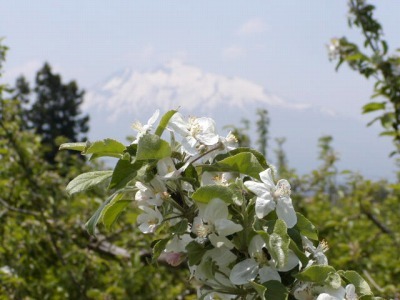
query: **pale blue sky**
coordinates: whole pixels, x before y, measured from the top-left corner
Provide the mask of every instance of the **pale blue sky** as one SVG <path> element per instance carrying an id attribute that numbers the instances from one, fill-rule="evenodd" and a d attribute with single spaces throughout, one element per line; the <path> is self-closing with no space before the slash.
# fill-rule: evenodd
<path id="1" fill-rule="evenodd" d="M 230 77 L 241 77 L 262 86 L 268 91 L 288 101 L 306 103 L 333 110 L 347 117 L 358 119 L 365 123 L 371 118 L 360 116 L 361 106 L 368 100 L 373 86 L 363 78 L 346 67 L 335 73 L 334 64 L 329 62 L 325 46 L 332 37 L 346 36 L 351 40 L 361 41 L 360 33 L 347 27 L 347 0 L 323 1 L 319 0 L 291 1 L 164 1 L 92 0 L 80 1 L 42 0 L 34 1 L 24 0 L 0 1 L 0 36 L 5 37 L 4 43 L 10 47 L 6 65 L 5 80 L 11 81 L 22 72 L 31 77 L 46 60 L 66 79 L 76 79 L 80 86 L 88 90 L 115 72 L 128 67 L 138 70 L 153 70 L 175 58 L 204 71 Z M 400 47 L 400 28 L 397 23 L 400 12 L 400 1 L 369 1 L 377 5 L 377 15 L 382 24 L 391 49 Z"/>
<path id="2" fill-rule="evenodd" d="M 142 69 L 153 68 L 175 57 L 210 72 L 231 76 L 241 76 L 262 85 L 268 90 L 292 101 L 317 103 L 356 116 L 363 99 L 369 95 L 369 90 L 359 93 L 368 86 L 362 79 L 343 69 L 338 76 L 334 71 L 334 66 L 328 61 L 325 46 L 331 37 L 346 35 L 358 39 L 358 32 L 348 30 L 346 21 L 347 1 L 264 1 L 145 1 L 58 1 L 50 0 L 30 1 L 3 1 L 0 20 L 0 35 L 5 37 L 5 43 L 10 46 L 7 67 L 9 78 L 22 71 L 32 72 L 46 59 L 67 77 L 74 78 L 83 86 L 87 88 L 118 70 L 127 66 Z M 378 2 L 378 16 L 382 21 L 388 39 L 395 45 L 400 39 L 400 30 L 396 22 L 400 11 L 400 1 L 391 0 Z M 242 30 L 253 21 L 253 29 Z M 345 110 L 339 106 L 346 104 Z"/>

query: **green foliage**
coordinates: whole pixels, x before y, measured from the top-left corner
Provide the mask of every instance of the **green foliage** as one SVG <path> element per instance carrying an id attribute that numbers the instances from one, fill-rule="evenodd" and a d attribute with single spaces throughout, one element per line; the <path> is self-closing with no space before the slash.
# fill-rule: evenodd
<path id="1" fill-rule="evenodd" d="M 268 111 L 265 109 L 258 109 L 256 112 L 258 119 L 256 123 L 257 127 L 258 138 L 256 142 L 258 146 L 259 151 L 266 157 L 267 157 L 267 153 L 269 134 L 269 130 L 270 120 L 268 115 Z"/>
<path id="2" fill-rule="evenodd" d="M 94 171 L 91 166 L 82 164 L 82 160 L 62 152 L 55 156 L 53 165 L 49 164 L 43 155 L 42 136 L 35 134 L 23 127 L 24 118 L 21 104 L 17 99 L 9 98 L 5 86 L 0 85 L 0 239 L 0 299 L 173 299 L 187 296 L 189 274 L 183 270 L 169 268 L 162 259 L 158 260 L 158 265 L 151 265 L 147 259 L 151 255 L 144 250 L 149 248 L 150 242 L 145 236 L 136 234 L 137 229 L 134 225 L 135 212 L 121 213 L 124 206 L 131 205 L 131 199 L 122 198 L 104 211 L 101 217 L 107 228 L 113 227 L 115 231 L 111 234 L 102 228 L 97 230 L 97 237 L 89 237 L 84 227 L 84 221 L 89 218 L 93 208 L 103 202 L 104 182 L 95 187 L 89 178 L 91 190 L 83 192 L 83 186 L 75 186 L 71 191 L 81 193 L 69 197 L 65 191 L 65 187 L 70 180 L 82 173 L 93 175 Z M 67 145 L 66 148 L 83 151 L 88 144 Z M 0 44 L 0 66 L 5 55 L 5 47 Z M 110 171 L 100 171 L 101 179 L 97 183 L 110 176 Z M 118 214 L 118 222 L 113 221 Z"/>
<path id="3" fill-rule="evenodd" d="M 352 69 L 358 72 L 366 78 L 373 78 L 375 82 L 372 98 L 378 98 L 383 100 L 378 102 L 370 102 L 363 106 L 362 113 L 373 113 L 378 114 L 368 125 L 379 121 L 384 130 L 381 135 L 391 136 L 395 145 L 396 149 L 392 154 L 400 152 L 400 58 L 398 54 L 388 54 L 389 49 L 387 41 L 384 40 L 382 26 L 374 16 L 375 7 L 364 0 L 349 0 L 349 26 L 353 26 L 360 29 L 364 39 L 364 43 L 361 47 L 354 43 L 349 41 L 344 37 L 340 39 L 333 39 L 329 48 L 329 55 L 332 60 L 337 60 L 337 69 L 345 62 Z"/>
<path id="4" fill-rule="evenodd" d="M 44 148 L 44 153 L 46 160 L 52 164 L 55 164 L 55 157 L 58 151 L 57 137 L 62 137 L 68 141 L 74 141 L 87 139 L 84 134 L 88 132 L 89 128 L 88 124 L 89 120 L 89 115 L 82 116 L 80 109 L 83 99 L 84 92 L 80 90 L 76 82 L 74 81 L 64 84 L 60 75 L 53 73 L 50 65 L 46 63 L 37 73 L 34 88 L 30 88 L 28 83 L 24 77 L 18 78 L 13 93 L 13 98 L 18 100 L 19 105 L 21 109 L 20 116 L 24 121 L 21 125 L 21 129 L 33 129 L 35 133 L 41 136 L 42 145 Z"/>

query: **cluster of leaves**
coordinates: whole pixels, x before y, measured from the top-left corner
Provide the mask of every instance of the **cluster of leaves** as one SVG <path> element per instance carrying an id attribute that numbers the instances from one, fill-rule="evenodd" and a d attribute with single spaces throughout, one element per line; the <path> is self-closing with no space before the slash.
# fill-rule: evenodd
<path id="1" fill-rule="evenodd" d="M 128 146 L 111 139 L 89 143 L 68 143 L 61 145 L 61 149 L 77 150 L 93 159 L 106 156 L 119 158 L 113 171 L 97 171 L 81 174 L 70 182 L 67 189 L 70 193 L 81 192 L 107 181 L 110 196 L 98 209 L 86 224 L 89 232 L 94 235 L 99 221 L 109 229 L 132 201 L 142 212 L 136 219 L 142 233 L 157 233 L 153 245 L 153 260 L 164 254 L 168 263 L 175 266 L 187 260 L 191 275 L 198 285 L 198 294 L 201 299 L 289 299 L 366 299 L 376 299 L 366 281 L 354 271 L 338 271 L 329 265 L 325 256 L 326 242 L 318 243 L 318 233 L 313 224 L 301 214 L 294 211 L 290 197 L 290 184 L 285 180 L 279 180 L 275 186 L 272 172 L 262 154 L 250 148 L 235 148 L 235 138 L 230 134 L 225 138 L 216 134 L 213 120 L 206 118 L 191 118 L 186 122 L 177 111 L 169 111 L 162 118 L 153 135 L 152 127 L 158 116 L 157 111 L 145 126 L 136 122 L 134 127 L 139 132 L 134 142 Z M 168 143 L 162 136 L 166 128 L 171 132 L 171 139 Z M 176 141 L 176 134 L 182 135 L 182 143 Z"/>
<path id="2" fill-rule="evenodd" d="M 42 136 L 35 134 L 34 130 L 24 129 L 24 115 L 21 109 L 21 103 L 11 96 L 15 93 L 4 85 L 0 85 L 0 269 L 0 299 L 166 299 L 159 292 L 162 288 L 171 298 L 184 297 L 190 289 L 186 281 L 188 274 L 185 270 L 179 269 L 172 270 L 160 259 L 158 268 L 148 262 L 150 255 L 147 251 L 151 241 L 142 235 L 136 234 L 137 230 L 132 221 L 136 218 L 135 212 L 128 212 L 121 217 L 112 234 L 106 235 L 100 231 L 96 238 L 90 238 L 84 227 L 84 221 L 90 217 L 92 207 L 103 201 L 104 190 L 102 186 L 75 197 L 68 197 L 65 191 L 66 184 L 74 177 L 83 172 L 91 171 L 92 167 L 83 165 L 82 160 L 65 152 L 59 153 L 51 165 L 43 153 Z M 0 45 L 0 66 L 5 56 L 6 48 Z"/>
<path id="3" fill-rule="evenodd" d="M 337 61 L 337 70 L 345 61 L 349 67 L 367 78 L 371 77 L 375 79 L 374 92 L 372 98 L 376 98 L 378 101 L 370 102 L 363 106 L 363 113 L 381 112 L 368 124 L 370 125 L 379 120 L 384 130 L 380 135 L 387 136 L 391 136 L 397 149 L 391 154 L 400 153 L 400 56 L 397 54 L 388 55 L 388 44 L 383 38 L 382 27 L 380 23 L 375 19 L 373 15 L 375 7 L 364 0 L 349 0 L 350 9 L 349 14 L 349 25 L 360 28 L 365 39 L 364 44 L 365 51 L 355 43 L 348 41 L 345 37 L 338 39 L 332 39 L 329 49 L 330 58 Z"/>

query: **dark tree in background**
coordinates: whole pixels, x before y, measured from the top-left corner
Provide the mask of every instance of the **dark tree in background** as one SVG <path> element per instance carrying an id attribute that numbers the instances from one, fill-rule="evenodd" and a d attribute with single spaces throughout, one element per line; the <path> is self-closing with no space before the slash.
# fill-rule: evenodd
<path id="1" fill-rule="evenodd" d="M 59 74 L 53 74 L 50 64 L 46 63 L 37 73 L 33 90 L 31 90 L 27 81 L 22 77 L 17 79 L 15 90 L 15 96 L 24 106 L 29 102 L 32 104 L 24 109 L 26 117 L 27 128 L 31 128 L 42 137 L 42 143 L 45 153 L 45 157 L 48 162 L 53 163 L 58 150 L 57 138 L 62 137 L 68 141 L 84 141 L 86 138 L 85 134 L 89 129 L 88 123 L 89 119 L 89 115 L 81 115 L 80 106 L 83 102 L 84 91 L 80 89 L 75 81 L 64 84 Z"/>

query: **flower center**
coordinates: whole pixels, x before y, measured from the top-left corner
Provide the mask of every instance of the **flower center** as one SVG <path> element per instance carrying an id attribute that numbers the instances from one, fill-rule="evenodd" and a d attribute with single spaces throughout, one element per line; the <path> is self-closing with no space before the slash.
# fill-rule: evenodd
<path id="1" fill-rule="evenodd" d="M 283 179 L 282 179 L 277 182 L 277 183 L 275 192 L 273 194 L 274 198 L 286 197 L 290 196 L 291 192 L 291 188 L 290 185 L 287 180 Z"/>
<path id="2" fill-rule="evenodd" d="M 271 256 L 268 250 L 264 247 L 263 247 L 261 252 L 257 252 L 254 257 L 255 260 L 261 265 L 268 265 L 270 260 L 271 260 Z"/>
<path id="3" fill-rule="evenodd" d="M 201 224 L 196 225 L 196 229 L 195 231 L 198 237 L 202 238 L 206 238 L 209 234 L 213 232 L 213 226 L 211 224 L 203 223 Z"/>

